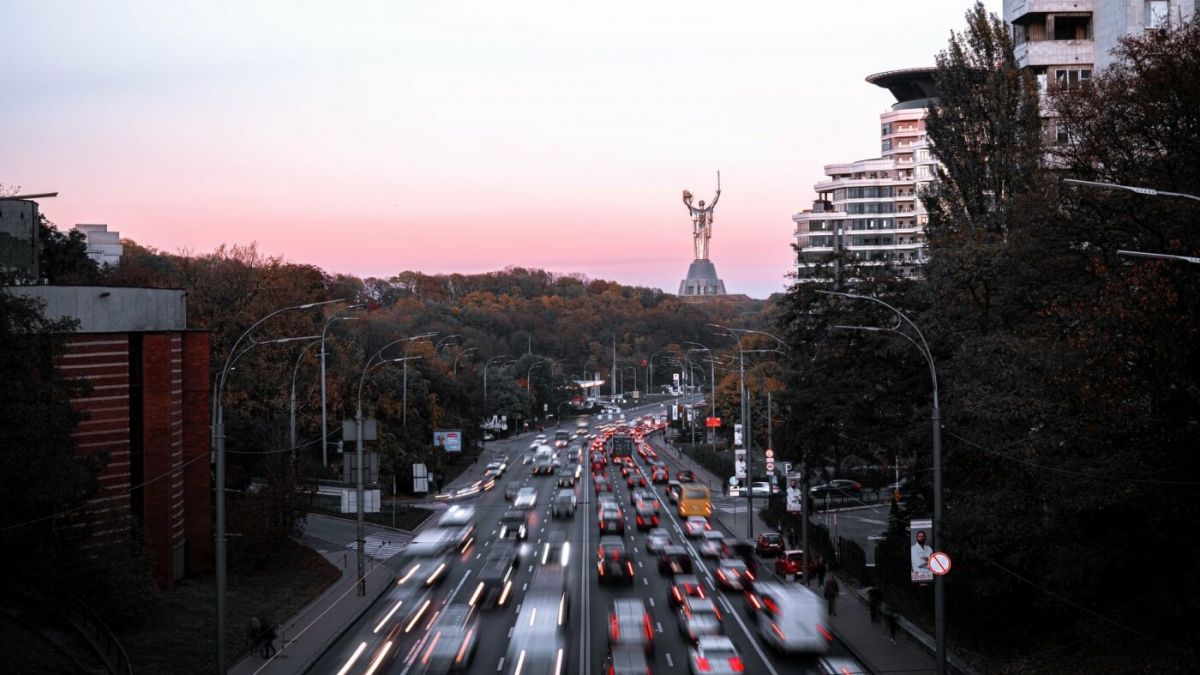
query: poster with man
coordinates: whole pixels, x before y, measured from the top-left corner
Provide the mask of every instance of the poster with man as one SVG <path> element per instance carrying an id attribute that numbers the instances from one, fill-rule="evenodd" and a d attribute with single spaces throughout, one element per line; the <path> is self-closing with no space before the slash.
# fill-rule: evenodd
<path id="1" fill-rule="evenodd" d="M 747 479 L 747 466 L 746 449 L 742 448 L 734 450 L 735 468 L 735 476 L 740 479 Z"/>
<path id="2" fill-rule="evenodd" d="M 932 520 L 910 520 L 910 534 L 911 582 L 916 583 L 927 583 L 933 581 L 933 575 L 929 568 L 929 558 L 933 554 L 933 550 L 927 543 L 932 530 Z"/>
<path id="3" fill-rule="evenodd" d="M 788 473 L 787 478 L 786 501 L 786 508 L 789 513 L 799 513 L 803 511 L 803 502 L 801 490 L 801 476 L 797 473 Z"/>

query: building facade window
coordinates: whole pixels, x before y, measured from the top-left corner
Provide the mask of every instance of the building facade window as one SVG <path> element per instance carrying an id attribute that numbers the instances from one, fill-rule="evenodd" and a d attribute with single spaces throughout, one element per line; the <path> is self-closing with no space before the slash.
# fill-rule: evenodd
<path id="1" fill-rule="evenodd" d="M 1169 28 L 1170 22 L 1170 9 L 1168 0 L 1146 0 L 1145 5 L 1145 24 L 1147 29 L 1165 29 Z"/>
<path id="2" fill-rule="evenodd" d="M 1090 68 L 1061 68 L 1055 70 L 1056 85 L 1059 87 L 1073 90 L 1086 85 L 1090 80 L 1092 72 Z"/>

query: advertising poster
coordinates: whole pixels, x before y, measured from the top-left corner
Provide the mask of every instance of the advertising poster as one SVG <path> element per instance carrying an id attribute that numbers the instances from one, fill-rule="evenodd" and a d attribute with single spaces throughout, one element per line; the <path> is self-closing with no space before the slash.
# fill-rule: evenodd
<path id="1" fill-rule="evenodd" d="M 746 451 L 743 447 L 735 450 L 735 476 L 740 479 L 747 479 L 747 472 Z"/>
<path id="2" fill-rule="evenodd" d="M 801 491 L 801 477 L 799 473 L 789 473 L 787 476 L 786 499 L 786 508 L 789 513 L 799 513 L 803 511 L 803 501 Z"/>
<path id="3" fill-rule="evenodd" d="M 929 558 L 934 551 L 929 544 L 932 532 L 932 520 L 927 519 L 919 520 L 913 519 L 910 523 L 910 547 L 911 569 L 911 581 L 915 583 L 925 583 L 933 581 L 933 575 L 929 568 Z"/>

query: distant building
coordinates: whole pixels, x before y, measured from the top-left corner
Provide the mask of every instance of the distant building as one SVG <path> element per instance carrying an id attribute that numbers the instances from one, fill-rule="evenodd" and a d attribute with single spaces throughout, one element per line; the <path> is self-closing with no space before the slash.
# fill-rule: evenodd
<path id="1" fill-rule="evenodd" d="M 100 266 L 115 266 L 119 263 L 123 250 L 118 232 L 108 232 L 106 224 L 76 224 L 75 229 L 83 233 L 86 239 L 87 247 L 86 254 Z"/>
<path id="2" fill-rule="evenodd" d="M 861 264 L 891 264 L 901 276 L 915 276 L 926 257 L 925 227 L 927 215 L 919 198 L 919 191 L 933 179 L 935 165 L 926 136 L 924 120 L 928 107 L 937 95 L 933 85 L 932 68 L 917 68 L 881 73 L 867 77 L 868 82 L 887 89 L 896 97 L 897 102 L 880 116 L 880 157 L 827 165 L 823 169 L 828 178 L 813 186 L 818 195 L 811 209 L 792 215 L 797 249 L 796 272 L 799 281 L 813 278 L 822 263 L 838 264 L 846 258 Z"/>
<path id="3" fill-rule="evenodd" d="M 213 550 L 211 505 L 209 333 L 186 329 L 186 294 L 182 290 L 137 288 L 44 286 L 9 286 L 10 294 L 43 299 L 47 318 L 70 317 L 80 322 L 76 333 L 72 334 L 59 366 L 66 376 L 87 380 L 92 390 L 71 404 L 89 417 L 75 428 L 74 437 L 80 453 L 104 453 L 108 462 L 99 477 L 100 491 L 89 503 L 96 547 L 130 534 L 134 521 L 139 525 L 151 556 L 155 581 L 163 589 L 190 573 L 211 570 Z"/>

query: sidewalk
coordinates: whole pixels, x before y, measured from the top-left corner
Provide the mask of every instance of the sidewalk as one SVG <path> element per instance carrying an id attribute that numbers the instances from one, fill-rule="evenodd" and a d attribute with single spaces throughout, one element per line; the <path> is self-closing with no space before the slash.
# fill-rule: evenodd
<path id="1" fill-rule="evenodd" d="M 836 637 L 868 671 L 875 673 L 889 672 L 932 673 L 936 671 L 934 655 L 920 643 L 920 630 L 902 618 L 898 622 L 894 645 L 883 620 L 878 624 L 872 624 L 864 591 L 857 592 L 842 581 L 842 589 L 836 601 L 837 614 L 829 618 Z M 672 446 L 672 452 L 660 452 L 659 457 L 674 465 L 680 465 L 681 458 L 696 475 L 697 481 L 719 490 L 725 481 L 715 476 Z M 728 531 L 739 537 L 745 536 L 746 512 L 730 513 L 714 509 L 714 518 Z M 752 514 L 755 534 L 770 531 L 757 512 Z M 774 577 L 773 567 L 764 564 L 763 570 Z M 657 445 L 666 445 L 665 439 L 655 439 Z M 927 644 L 932 645 L 932 639 L 924 635 Z"/>
<path id="2" fill-rule="evenodd" d="M 304 672 L 328 650 L 347 628 L 351 625 L 391 586 L 393 575 L 385 565 L 369 559 L 366 576 L 366 595 L 358 596 L 355 556 L 337 548 L 329 551 L 318 550 L 329 562 L 342 569 L 342 577 L 298 613 L 276 628 L 278 653 L 269 660 L 255 654 L 247 654 L 227 671 L 233 675 L 284 675 Z"/>

